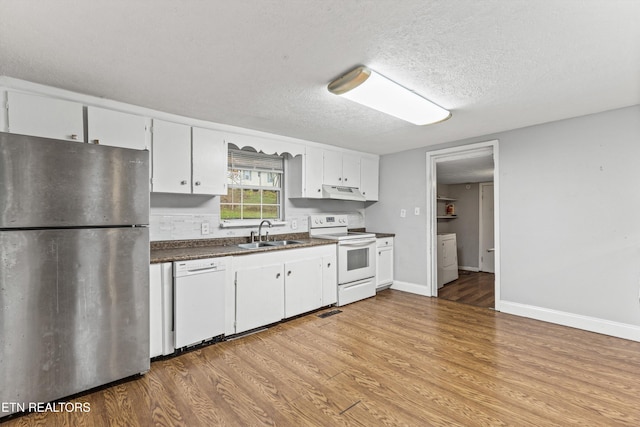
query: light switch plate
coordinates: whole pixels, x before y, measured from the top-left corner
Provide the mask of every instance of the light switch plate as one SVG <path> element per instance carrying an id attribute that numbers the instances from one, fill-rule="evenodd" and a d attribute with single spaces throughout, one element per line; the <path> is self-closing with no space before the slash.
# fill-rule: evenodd
<path id="1" fill-rule="evenodd" d="M 414 215 L 420 215 L 420 209 L 419 207 L 415 207 L 414 210 Z"/>
<path id="2" fill-rule="evenodd" d="M 400 217 L 402 217 L 402 218 L 406 217 L 406 209 L 401 209 L 400 212 Z"/>

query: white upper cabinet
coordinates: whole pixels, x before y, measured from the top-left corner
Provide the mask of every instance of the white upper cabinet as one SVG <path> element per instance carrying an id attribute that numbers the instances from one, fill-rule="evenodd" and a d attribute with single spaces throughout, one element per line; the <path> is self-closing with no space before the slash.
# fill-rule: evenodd
<path id="1" fill-rule="evenodd" d="M 8 122 L 8 131 L 12 133 L 66 140 L 84 142 L 83 105 L 80 103 L 28 94 L 16 92 L 7 92 Z"/>
<path id="2" fill-rule="evenodd" d="M 192 194 L 227 194 L 227 145 L 224 134 L 220 132 L 212 130 L 193 127 L 192 132 Z"/>
<path id="3" fill-rule="evenodd" d="M 159 120 L 154 120 L 152 138 L 152 192 L 175 193 L 191 194 L 191 126 Z"/>
<path id="4" fill-rule="evenodd" d="M 297 156 L 291 159 L 288 165 L 288 196 L 291 198 L 322 198 L 323 172 L 323 150 L 318 148 L 310 147 L 305 147 L 305 154 Z"/>
<path id="5" fill-rule="evenodd" d="M 359 188 L 367 200 L 378 201 L 378 175 L 379 157 L 375 155 L 362 153 L 342 152 L 335 150 L 327 150 L 308 146 L 304 156 L 297 156 L 289 162 L 289 198 L 323 198 L 322 185 L 326 185 Z"/>
<path id="6" fill-rule="evenodd" d="M 361 180 L 361 156 L 354 154 L 348 154 L 344 153 L 342 157 L 342 178 L 343 186 L 350 187 L 360 188 Z"/>
<path id="7" fill-rule="evenodd" d="M 360 156 L 356 154 L 349 154 L 336 151 L 325 150 L 324 155 L 323 168 L 324 184 L 334 186 L 353 187 L 358 188 L 360 184 Z"/>
<path id="8" fill-rule="evenodd" d="M 377 201 L 379 193 L 379 157 L 375 156 L 375 157 L 364 156 L 361 158 L 360 169 L 361 178 L 360 187 L 361 192 L 367 201 Z"/>
<path id="9" fill-rule="evenodd" d="M 148 148 L 146 142 L 146 132 L 147 118 L 141 116 L 95 107 L 87 106 L 87 119 L 88 143 L 113 146 L 125 148 L 142 150 Z"/>
<path id="10" fill-rule="evenodd" d="M 323 155 L 323 180 L 324 184 L 334 186 L 344 186 L 342 179 L 342 153 L 337 151 L 324 150 Z"/>
<path id="11" fill-rule="evenodd" d="M 227 171 L 227 144 L 223 133 L 207 129 L 193 128 L 187 125 L 158 120 L 154 120 L 153 125 L 152 150 L 152 192 L 214 195 L 227 193 L 226 179 Z"/>

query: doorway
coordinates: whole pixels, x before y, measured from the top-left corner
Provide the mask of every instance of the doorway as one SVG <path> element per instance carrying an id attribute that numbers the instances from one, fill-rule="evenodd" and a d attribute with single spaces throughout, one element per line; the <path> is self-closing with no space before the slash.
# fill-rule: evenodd
<path id="1" fill-rule="evenodd" d="M 437 296 L 441 291 L 444 298 L 452 289 L 439 289 L 438 280 L 438 244 L 444 236 L 459 233 L 473 227 L 475 235 L 472 239 L 463 233 L 460 251 L 462 264 L 458 280 L 453 282 L 467 287 L 464 292 L 468 294 L 478 288 L 478 295 L 471 295 L 471 301 L 475 298 L 485 301 L 481 305 L 491 301 L 491 306 L 499 311 L 500 301 L 499 216 L 498 141 L 494 140 L 430 152 L 427 153 L 427 258 L 428 270 L 427 283 L 431 296 Z M 443 215 L 441 203 L 447 199 L 447 207 Z M 460 194 L 466 190 L 474 196 L 465 195 L 463 201 Z M 456 197 L 444 193 L 450 187 Z M 461 200 L 448 202 L 460 196 Z M 440 183 L 459 184 L 449 186 Z M 463 215 L 465 211 L 474 215 Z M 469 226 L 470 221 L 475 223 Z"/>

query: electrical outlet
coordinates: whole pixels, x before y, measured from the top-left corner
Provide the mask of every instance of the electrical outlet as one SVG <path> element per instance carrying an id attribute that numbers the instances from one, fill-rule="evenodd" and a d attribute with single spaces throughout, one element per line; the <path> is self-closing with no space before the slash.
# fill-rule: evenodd
<path id="1" fill-rule="evenodd" d="M 202 222 L 201 225 L 201 234 L 204 235 L 208 235 L 210 232 L 209 222 Z"/>
<path id="2" fill-rule="evenodd" d="M 292 221 L 291 219 L 290 225 L 291 229 L 297 229 L 297 220 L 293 219 Z"/>
<path id="3" fill-rule="evenodd" d="M 419 214 L 420 216 L 420 209 L 419 207 L 415 207 L 414 210 L 414 215 L 418 216 Z"/>
<path id="4" fill-rule="evenodd" d="M 406 209 L 401 209 L 400 212 L 400 217 L 402 218 L 406 217 Z"/>

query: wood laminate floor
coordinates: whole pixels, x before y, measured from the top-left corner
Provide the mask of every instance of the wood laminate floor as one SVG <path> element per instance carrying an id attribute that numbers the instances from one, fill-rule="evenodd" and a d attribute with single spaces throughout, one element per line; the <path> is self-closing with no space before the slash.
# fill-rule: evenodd
<path id="1" fill-rule="evenodd" d="M 435 298 L 424 297 L 388 289 L 372 298 L 339 308 L 343 312 L 323 319 L 313 313 L 246 337 L 205 347 L 170 359 L 152 362 L 151 372 L 142 377 L 80 397 L 75 401 L 90 403 L 90 413 L 61 413 L 31 414 L 10 420 L 2 427 L 25 426 L 269 426 L 504 426 L 607 426 L 640 426 L 640 343 L 536 321 Z"/>
<path id="2" fill-rule="evenodd" d="M 494 308 L 495 304 L 495 275 L 490 273 L 480 272 L 473 272 L 460 270 L 458 279 L 445 285 L 438 290 L 438 297 L 444 299 L 472 305 L 480 307 Z"/>

